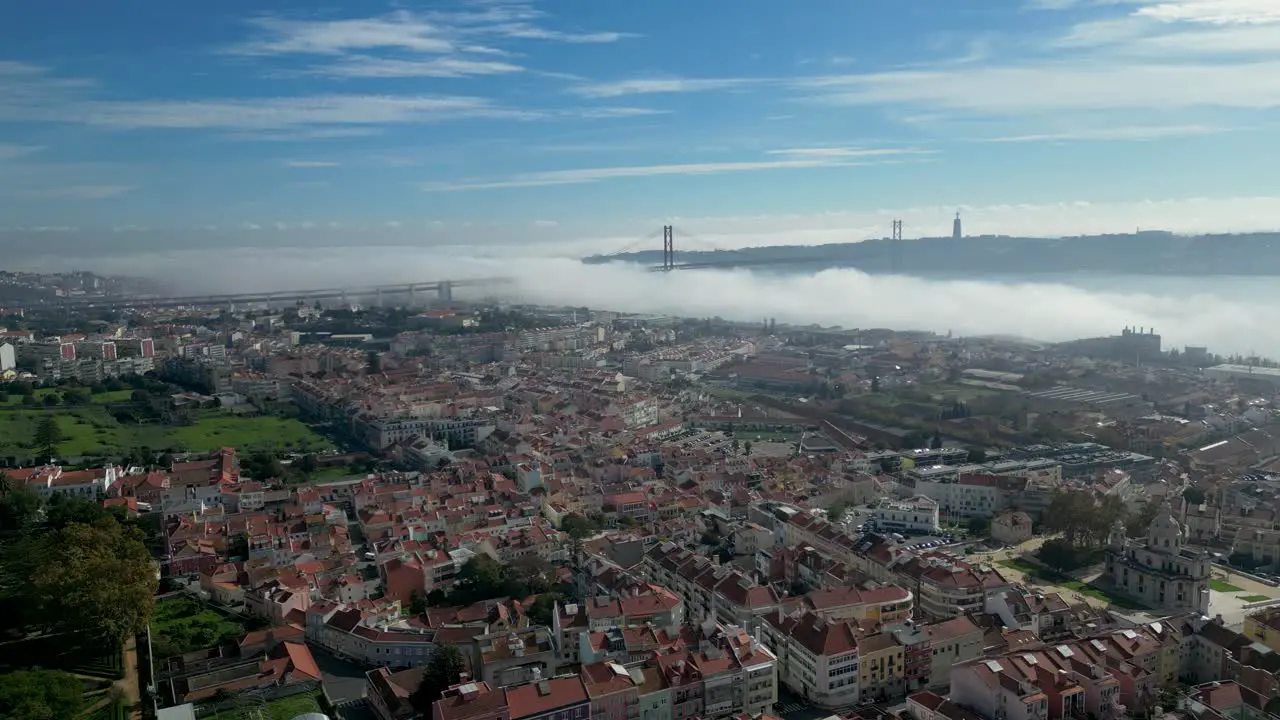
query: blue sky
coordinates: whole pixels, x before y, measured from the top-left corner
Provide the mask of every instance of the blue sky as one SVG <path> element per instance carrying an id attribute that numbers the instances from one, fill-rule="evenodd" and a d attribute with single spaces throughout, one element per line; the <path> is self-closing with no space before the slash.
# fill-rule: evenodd
<path id="1" fill-rule="evenodd" d="M 666 218 L 677 218 L 723 245 L 858 239 L 887 232 L 888 216 L 901 215 L 916 233 L 944 231 L 952 213 L 963 208 L 971 232 L 1068 233 L 1150 226 L 1182 231 L 1272 229 L 1280 207 L 1273 166 L 1280 146 L 1274 117 L 1280 101 L 1280 2 L 1265 0 L 576 0 L 388 3 L 350 0 L 318 9 L 314 3 L 231 0 L 209 3 L 48 1 L 0 6 L 0 226 L 9 245 L 30 240 L 33 227 L 64 233 L 105 233 L 124 245 L 150 233 L 217 233 L 218 241 L 308 243 L 321 234 L 365 233 L 379 240 L 404 241 L 440 236 L 473 242 L 641 237 Z"/>

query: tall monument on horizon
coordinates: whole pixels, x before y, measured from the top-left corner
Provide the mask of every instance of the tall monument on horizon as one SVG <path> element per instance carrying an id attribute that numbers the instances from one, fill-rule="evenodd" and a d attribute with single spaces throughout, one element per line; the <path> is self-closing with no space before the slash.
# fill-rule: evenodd
<path id="1" fill-rule="evenodd" d="M 959 211 L 957 213 L 953 225 L 953 233 L 952 235 L 953 239 L 958 240 L 962 238 L 962 225 Z"/>

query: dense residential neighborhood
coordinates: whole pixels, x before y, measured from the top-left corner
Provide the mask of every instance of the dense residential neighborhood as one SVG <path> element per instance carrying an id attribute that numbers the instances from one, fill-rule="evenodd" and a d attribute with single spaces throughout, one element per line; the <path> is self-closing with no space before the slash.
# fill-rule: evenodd
<path id="1" fill-rule="evenodd" d="M 127 621 L 85 613 L 69 598 L 62 612 L 80 628 L 112 623 L 101 641 L 116 665 L 75 707 L 139 717 L 273 717 L 296 710 L 384 720 L 689 720 L 696 718 L 987 720 L 1193 716 L 1249 720 L 1273 713 L 1280 690 L 1280 420 L 1268 388 L 1214 378 L 1173 360 L 1140 376 L 1102 352 L 875 330 L 857 334 L 541 308 L 440 307 L 418 312 L 299 306 L 280 311 L 147 310 L 132 324 L 69 337 L 6 330 L 5 422 L 27 434 L 9 442 L 1 502 L 7 538 L 58 549 L 83 528 L 134 548 L 133 585 L 153 607 Z M 381 346 L 349 337 L 361 322 L 401 324 Z M 261 421 L 297 427 L 318 439 L 278 444 Z M 17 637 L 33 643 L 57 621 L 35 612 Z M 204 449 L 165 440 L 170 429 L 208 432 Z M 9 561 L 52 590 L 53 570 Z M 145 431 L 162 443 L 144 448 L 127 439 Z M 1046 396 L 1044 383 L 1081 392 Z"/>

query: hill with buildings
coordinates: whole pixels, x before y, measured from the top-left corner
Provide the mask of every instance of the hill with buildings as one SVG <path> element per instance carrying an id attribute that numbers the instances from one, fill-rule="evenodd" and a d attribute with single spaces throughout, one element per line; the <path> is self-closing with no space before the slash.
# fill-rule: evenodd
<path id="1" fill-rule="evenodd" d="M 853 268 L 870 273 L 897 272 L 920 275 L 947 275 L 1096 273 L 1154 275 L 1280 275 L 1280 233 L 1178 235 L 1157 230 L 1136 233 L 1052 238 L 997 236 L 973 236 L 901 240 L 881 239 L 810 246 L 777 245 L 724 251 L 676 252 L 676 264 L 731 266 L 775 266 L 809 270 Z M 661 250 L 584 258 L 584 262 L 595 263 L 621 260 L 649 265 L 662 265 Z"/>

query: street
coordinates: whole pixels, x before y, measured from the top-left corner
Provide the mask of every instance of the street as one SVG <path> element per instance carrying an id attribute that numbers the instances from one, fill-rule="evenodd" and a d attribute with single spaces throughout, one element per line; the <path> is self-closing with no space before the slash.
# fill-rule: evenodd
<path id="1" fill-rule="evenodd" d="M 365 672 L 359 665 L 339 659 L 329 652 L 311 645 L 312 654 L 322 674 L 322 680 L 326 694 L 335 705 L 342 705 L 351 701 L 363 699 L 366 693 Z"/>

